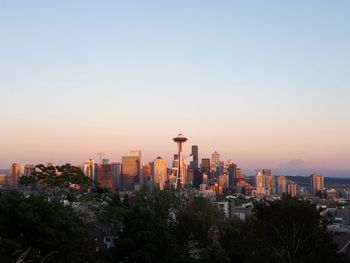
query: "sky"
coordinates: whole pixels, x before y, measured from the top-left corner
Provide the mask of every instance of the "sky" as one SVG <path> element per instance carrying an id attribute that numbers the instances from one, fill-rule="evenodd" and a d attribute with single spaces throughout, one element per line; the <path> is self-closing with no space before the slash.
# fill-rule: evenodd
<path id="1" fill-rule="evenodd" d="M 80 164 L 89 157 L 98 160 L 97 152 L 103 152 L 111 161 L 118 161 L 131 150 L 142 149 L 142 161 L 152 161 L 160 155 L 170 161 L 177 148 L 171 139 L 181 131 L 190 140 L 186 143 L 185 154 L 189 156 L 191 144 L 199 145 L 200 157 L 209 157 L 216 149 L 224 160 L 230 159 L 245 169 L 272 167 L 298 159 L 313 167 L 332 169 L 350 170 L 350 1 L 297 1 L 216 1 L 194 0 L 159 1 L 50 1 L 0 0 L 0 167 L 7 168 L 12 162 L 43 163 L 47 162 Z"/>

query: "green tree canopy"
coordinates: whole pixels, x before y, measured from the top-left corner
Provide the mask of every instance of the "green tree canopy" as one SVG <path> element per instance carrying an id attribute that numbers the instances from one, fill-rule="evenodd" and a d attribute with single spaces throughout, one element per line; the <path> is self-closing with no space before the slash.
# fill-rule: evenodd
<path id="1" fill-rule="evenodd" d="M 88 255 L 88 244 L 91 239 L 89 226 L 83 223 L 83 222 L 70 207 L 65 207 L 59 202 L 46 200 L 40 196 L 36 196 L 24 197 L 21 193 L 14 191 L 9 192 L 0 192 L 0 235 L 2 243 L 1 250 L 0 262 L 13 262 L 13 258 L 17 258 L 20 254 L 29 249 L 25 262 L 40 262 L 44 257 L 48 257 L 45 262 L 84 262 L 84 258 Z"/>
<path id="2" fill-rule="evenodd" d="M 35 167 L 35 171 L 29 176 L 21 176 L 19 183 L 26 186 L 30 186 L 43 189 L 45 194 L 52 195 L 58 197 L 62 196 L 62 198 L 75 199 L 77 193 L 85 193 L 88 189 L 94 185 L 94 183 L 92 179 L 85 176 L 82 170 L 78 167 L 67 164 L 60 166 L 45 166 L 41 164 Z"/>
<path id="3" fill-rule="evenodd" d="M 323 223 L 315 206 L 306 201 L 301 201 L 295 198 L 289 196 L 285 196 L 280 200 L 272 202 L 262 203 L 257 206 L 257 212 L 255 216 L 243 224 L 231 223 L 231 227 L 227 227 L 221 242 L 231 256 L 238 255 L 239 262 L 244 262 L 290 263 L 311 263 L 315 262 L 324 263 L 342 262 L 341 255 L 337 253 L 337 245 L 333 244 L 332 234 L 326 231 L 326 227 Z"/>

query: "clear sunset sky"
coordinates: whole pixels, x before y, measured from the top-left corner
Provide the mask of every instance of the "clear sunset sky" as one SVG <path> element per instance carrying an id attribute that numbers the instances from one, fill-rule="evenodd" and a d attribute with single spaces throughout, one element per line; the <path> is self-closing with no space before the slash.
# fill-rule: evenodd
<path id="1" fill-rule="evenodd" d="M 96 154 L 102 150 L 110 160 L 117 161 L 130 150 L 142 148 L 143 161 L 153 161 L 158 155 L 169 159 L 177 149 L 171 139 L 181 130 L 189 139 L 185 152 L 189 155 L 191 143 L 199 145 L 201 157 L 208 157 L 215 150 L 221 153 L 222 159 L 231 159 L 244 168 L 268 167 L 298 158 L 315 167 L 350 170 L 350 0 L 281 1 L 207 1 L 201 0 L 151 1 L 29 1 L 0 0 L 0 167 L 7 168 L 13 162 L 39 163 L 48 161 L 78 164 L 89 158 L 99 159 Z"/>

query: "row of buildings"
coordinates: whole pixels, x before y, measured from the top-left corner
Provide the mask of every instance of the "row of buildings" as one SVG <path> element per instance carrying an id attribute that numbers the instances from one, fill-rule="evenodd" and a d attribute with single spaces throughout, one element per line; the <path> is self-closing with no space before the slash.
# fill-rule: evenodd
<path id="1" fill-rule="evenodd" d="M 226 192 L 242 194 L 248 196 L 265 196 L 289 194 L 293 196 L 298 196 L 298 187 L 294 182 L 287 180 L 287 176 L 273 176 L 271 169 L 263 169 L 257 172 L 253 178 L 246 178 L 241 169 L 234 162 L 224 162 L 220 160 L 220 155 L 217 151 L 212 154 L 212 158 L 204 158 L 199 161 L 198 154 L 198 146 L 193 145 L 191 149 L 191 154 L 188 160 L 181 159 L 181 182 L 182 186 L 189 186 L 203 191 L 210 190 L 216 194 L 221 194 Z M 130 151 L 129 155 L 122 156 L 122 162 L 111 162 L 107 159 L 101 159 L 98 164 L 92 159 L 87 159 L 81 167 L 85 175 L 97 182 L 102 186 L 114 191 L 131 191 L 145 189 L 150 189 L 157 187 L 162 190 L 165 187 L 175 187 L 178 176 L 179 162 L 178 154 L 175 154 L 172 162 L 169 168 L 166 160 L 160 157 L 149 163 L 142 163 L 141 156 L 141 151 Z M 10 185 L 18 186 L 19 177 L 30 175 L 35 169 L 34 164 L 22 164 L 14 163 L 11 167 Z M 310 194 L 314 196 L 322 196 L 325 190 L 324 183 L 324 176 L 317 174 L 310 175 Z M 328 195 L 332 195 L 328 189 Z M 53 164 L 49 163 L 48 166 Z"/>
<path id="2" fill-rule="evenodd" d="M 121 162 L 111 162 L 107 159 L 102 159 L 102 154 L 100 154 L 100 159 L 98 164 L 92 159 L 85 161 L 81 168 L 85 175 L 95 181 L 102 187 L 108 188 L 113 191 L 132 191 L 157 187 L 162 190 L 165 187 L 192 187 L 201 191 L 214 192 L 215 194 L 232 193 L 236 193 L 248 196 L 267 196 L 289 194 L 293 196 L 298 196 L 298 187 L 294 182 L 287 180 L 286 176 L 273 176 L 271 169 L 263 169 L 257 172 L 253 178 L 246 178 L 241 169 L 233 162 L 223 162 L 220 157 L 219 153 L 215 151 L 210 158 L 202 158 L 200 163 L 199 156 L 199 149 L 197 145 L 192 145 L 190 157 L 185 159 L 182 151 L 183 145 L 188 139 L 181 134 L 172 139 L 178 145 L 178 153 L 174 155 L 172 162 L 169 166 L 166 160 L 160 157 L 151 162 L 147 163 L 142 162 L 140 150 L 130 151 L 129 155 L 122 156 Z M 10 184 L 17 187 L 20 176 L 30 175 L 35 169 L 34 164 L 23 164 L 13 163 L 11 169 Z M 310 195 L 323 197 L 325 190 L 328 195 L 333 194 L 324 187 L 324 177 L 319 174 L 314 174 L 310 176 Z"/>

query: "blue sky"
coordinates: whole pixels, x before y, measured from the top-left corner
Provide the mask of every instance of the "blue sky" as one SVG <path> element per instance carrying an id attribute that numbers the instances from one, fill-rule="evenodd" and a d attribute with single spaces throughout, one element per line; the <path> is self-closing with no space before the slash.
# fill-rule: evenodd
<path id="1" fill-rule="evenodd" d="M 331 168 L 350 169 L 348 158 L 350 149 L 350 87 L 350 1 L 190 1 L 0 1 L 0 118 L 2 126 L 0 167 L 8 166 L 11 162 L 70 161 L 79 163 L 90 157 L 97 159 L 96 152 L 105 151 L 112 160 L 120 160 L 120 155 L 140 146 L 147 161 L 151 161 L 159 155 L 169 158 L 176 148 L 169 139 L 181 129 L 190 139 L 189 143 L 198 144 L 204 158 L 217 149 L 225 159 L 231 158 L 246 168 L 269 166 L 295 159 L 301 159 L 316 166 Z"/>

